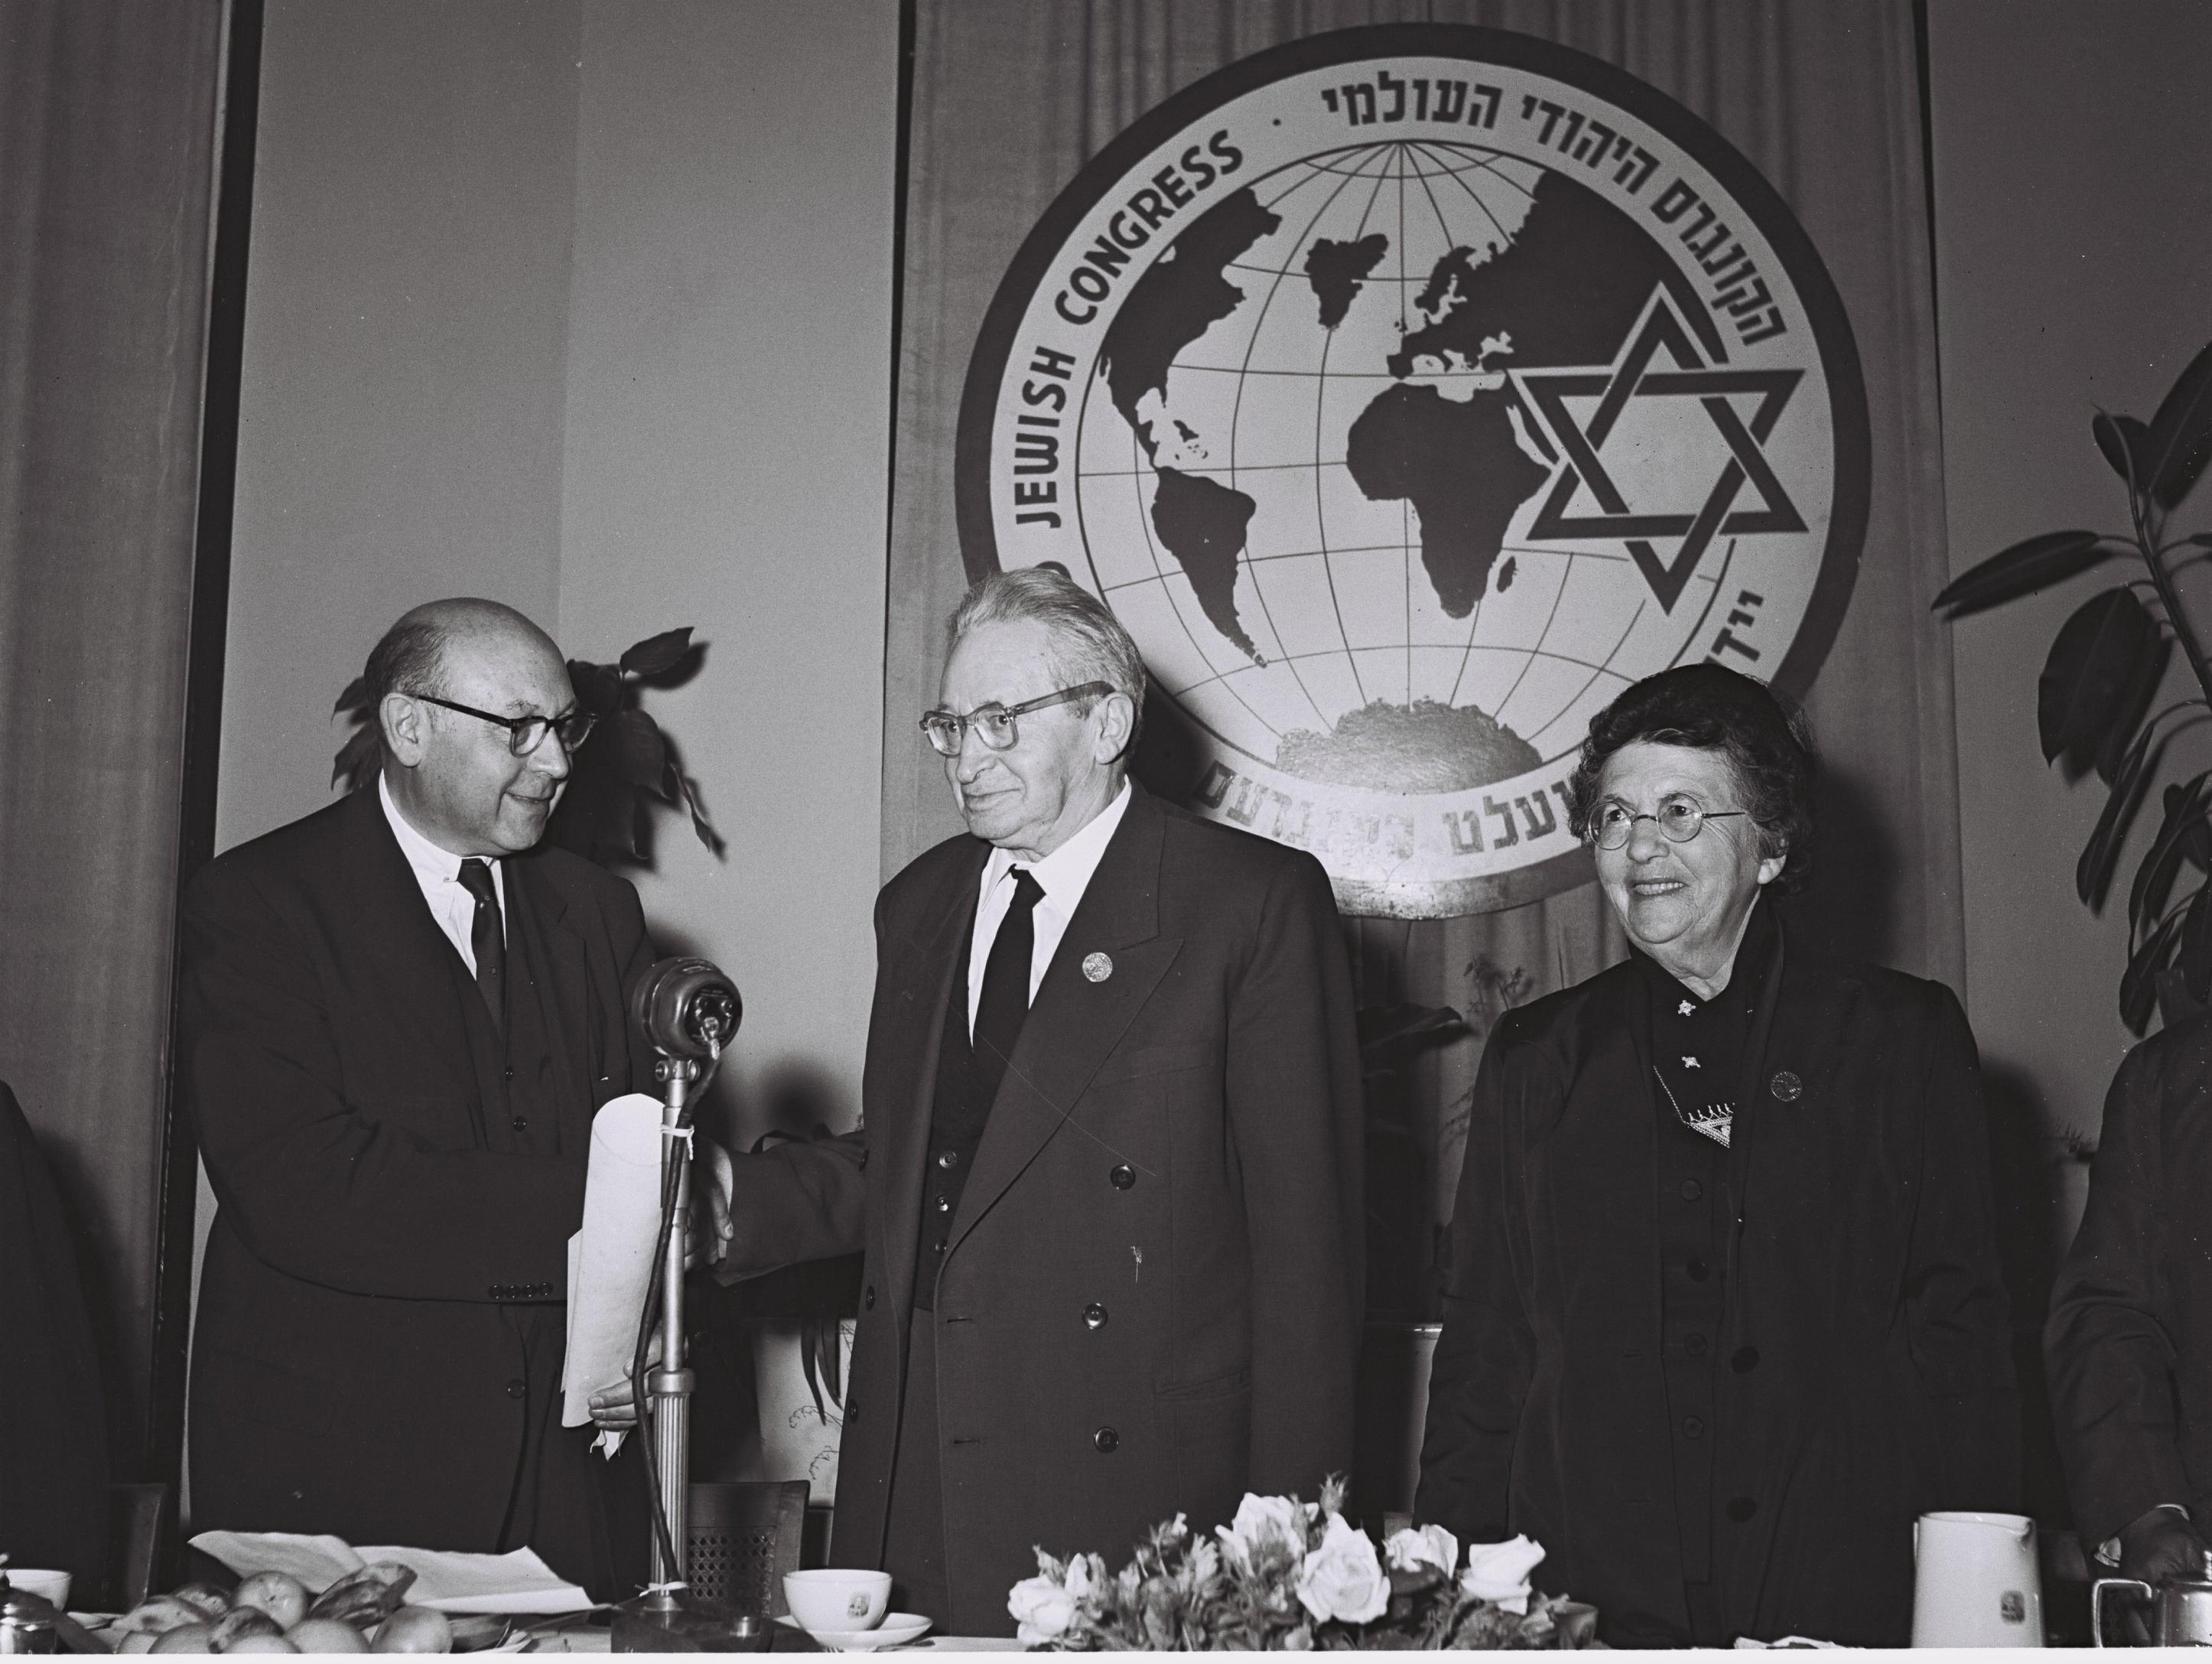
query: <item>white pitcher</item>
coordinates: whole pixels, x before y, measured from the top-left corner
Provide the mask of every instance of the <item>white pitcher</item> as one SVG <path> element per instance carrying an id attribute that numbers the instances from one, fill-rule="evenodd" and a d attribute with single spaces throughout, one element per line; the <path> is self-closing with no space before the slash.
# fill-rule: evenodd
<path id="1" fill-rule="evenodd" d="M 1911 1645 L 1918 1647 L 2040 1647 L 2045 1641 L 2034 1521 L 2027 1516 L 1997 1513 L 1941 1512 L 1923 1515 L 1915 1523 L 1916 1583 Z"/>

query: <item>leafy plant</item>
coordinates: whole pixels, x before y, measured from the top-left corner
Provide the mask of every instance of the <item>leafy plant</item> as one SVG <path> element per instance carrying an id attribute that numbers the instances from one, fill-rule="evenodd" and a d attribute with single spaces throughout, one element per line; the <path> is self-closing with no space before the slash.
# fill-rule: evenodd
<path id="1" fill-rule="evenodd" d="M 574 756 L 568 785 L 548 830 L 548 841 L 606 866 L 623 862 L 651 866 L 653 803 L 685 810 L 699 841 L 720 857 L 726 847 L 700 802 L 697 781 L 684 771 L 676 746 L 640 703 L 645 688 L 679 686 L 695 674 L 705 652 L 686 627 L 657 634 L 633 645 L 612 665 L 572 660 L 567 665 L 580 706 L 599 719 L 591 738 Z M 349 716 L 353 727 L 334 760 L 332 783 L 356 791 L 374 785 L 381 764 L 376 713 L 363 680 L 357 677 L 339 697 L 334 713 Z"/>
<path id="2" fill-rule="evenodd" d="M 2038 722 L 2044 756 L 2074 780 L 2093 769 L 2108 790 L 2105 808 L 2076 864 L 2076 894 L 2094 912 L 2101 911 L 2136 814 L 2160 778 L 2173 734 L 2212 714 L 2212 660 L 2177 595 L 2176 573 L 2212 549 L 2212 533 L 2168 538 L 2169 520 L 2212 461 L 2212 344 L 2187 365 L 2148 423 L 2099 410 L 2091 426 L 2095 445 L 2126 486 L 2130 529 L 2126 536 L 2079 528 L 2048 533 L 2011 546 L 1965 573 L 1937 595 L 1932 607 L 1952 620 L 2015 600 L 2130 553 L 2140 558 L 2147 575 L 2096 594 L 2061 626 L 2039 679 Z M 2119 986 L 2120 1015 L 2133 1033 L 2144 1033 L 2166 972 L 2177 968 L 2191 998 L 2201 1005 L 2212 997 L 2212 878 L 2203 879 L 2180 900 L 2171 899 L 2185 864 L 2212 875 L 2212 771 L 2163 784 L 2159 827 L 2129 887 L 2130 957 Z M 2191 671 L 2198 692 L 2153 710 L 2152 705 L 2177 643 Z"/>

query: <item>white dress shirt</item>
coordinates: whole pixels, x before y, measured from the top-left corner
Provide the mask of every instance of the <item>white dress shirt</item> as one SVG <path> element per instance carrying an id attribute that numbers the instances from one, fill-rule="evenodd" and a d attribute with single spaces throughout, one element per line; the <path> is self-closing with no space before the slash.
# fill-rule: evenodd
<path id="1" fill-rule="evenodd" d="M 968 1016 L 971 1040 L 981 998 L 983 978 L 991 948 L 1012 901 L 1016 885 L 1011 875 L 1016 865 L 1025 865 L 1044 893 L 1033 911 L 1034 940 L 1027 997 L 1031 1001 L 1131 798 L 1132 789 L 1126 778 L 1118 794 L 1104 809 L 1060 846 L 1035 863 L 1022 862 L 1007 850 L 994 848 L 983 869 L 968 974 Z"/>
<path id="2" fill-rule="evenodd" d="M 458 881 L 464 857 L 447 851 L 427 838 L 407 820 L 394 802 L 380 773 L 377 788 L 382 808 L 436 923 L 457 950 L 473 977 L 477 970 L 471 942 L 476 903 L 473 895 Z M 505 929 L 502 862 L 493 858 L 488 861 L 501 914 L 502 932 Z"/>

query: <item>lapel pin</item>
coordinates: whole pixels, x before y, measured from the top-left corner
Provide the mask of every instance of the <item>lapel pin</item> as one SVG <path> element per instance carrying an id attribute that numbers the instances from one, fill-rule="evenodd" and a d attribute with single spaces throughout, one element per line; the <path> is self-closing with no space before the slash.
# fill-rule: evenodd
<path id="1" fill-rule="evenodd" d="M 1771 1082 L 1771 1094 L 1778 1100 L 1787 1103 L 1796 1101 L 1802 1095 L 1802 1087 L 1799 1076 L 1787 1070 L 1776 1072 Z"/>
<path id="2" fill-rule="evenodd" d="M 1085 978 L 1094 983 L 1103 983 L 1113 974 L 1113 960 L 1104 952 L 1092 952 L 1083 960 L 1081 967 Z"/>

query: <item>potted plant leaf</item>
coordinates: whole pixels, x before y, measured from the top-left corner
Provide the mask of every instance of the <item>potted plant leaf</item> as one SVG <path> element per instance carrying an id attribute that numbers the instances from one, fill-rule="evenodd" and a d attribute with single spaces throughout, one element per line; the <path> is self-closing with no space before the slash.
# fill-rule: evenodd
<path id="1" fill-rule="evenodd" d="M 2127 887 L 2130 955 L 2119 984 L 2119 1013 L 2130 1031 L 2142 1034 L 2162 996 L 2170 1005 L 2182 991 L 2198 1007 L 2212 998 L 2212 770 L 2169 778 L 2168 749 L 2175 734 L 2212 715 L 2212 661 L 2178 593 L 2177 574 L 2212 551 L 2212 533 L 2176 535 L 2172 520 L 2212 460 L 2212 344 L 2191 359 L 2148 422 L 2099 410 L 2092 421 L 2092 439 L 2124 487 L 2129 527 L 2124 533 L 2077 528 L 2045 533 L 2010 546 L 1960 576 L 1936 598 L 1932 608 L 1952 621 L 2018 599 L 2106 564 L 2136 558 L 2143 573 L 2100 592 L 2079 606 L 2059 629 L 2038 680 L 2038 723 L 2043 755 L 2074 781 L 2094 771 L 2107 793 L 2103 810 L 2076 863 L 2075 892 L 2094 913 L 2102 911 L 2130 829 L 2154 787 L 2159 789 L 2159 826 Z M 2176 646 L 2190 670 L 2195 692 L 2153 709 Z M 2185 894 L 2173 896 L 2185 869 L 2193 870 Z"/>

